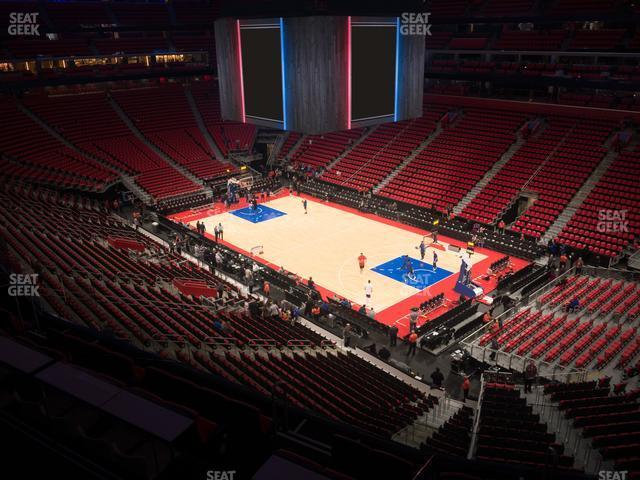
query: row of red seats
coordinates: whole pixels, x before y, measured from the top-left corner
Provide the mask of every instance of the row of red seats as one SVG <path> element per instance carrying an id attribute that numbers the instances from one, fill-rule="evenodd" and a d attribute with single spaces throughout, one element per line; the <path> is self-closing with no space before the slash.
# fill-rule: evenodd
<path id="1" fill-rule="evenodd" d="M 519 113 L 470 108 L 452 125 L 442 132 L 389 182 L 379 193 L 384 196 L 416 205 L 433 207 L 443 211 L 448 207 L 456 205 L 473 187 L 515 140 L 515 132 L 526 117 Z"/>
<path id="2" fill-rule="evenodd" d="M 290 132 L 278 153 L 278 160 L 282 160 L 288 155 L 295 144 L 299 141 L 303 134 L 296 132 Z"/>
<path id="3" fill-rule="evenodd" d="M 633 179 L 640 175 L 640 152 L 623 152 L 616 159 L 558 236 L 558 242 L 563 243 L 575 248 L 587 248 L 594 252 L 610 252 L 615 256 L 631 243 L 640 232 L 640 195 L 636 190 Z"/>
<path id="4" fill-rule="evenodd" d="M 193 82 L 188 88 L 193 96 L 196 105 L 212 138 L 223 155 L 226 157 L 231 149 L 251 150 L 255 141 L 256 129 L 254 125 L 223 121 L 221 116 L 220 103 L 218 92 L 218 84 L 212 80 L 204 80 L 197 82 Z"/>
<path id="5" fill-rule="evenodd" d="M 414 120 L 381 125 L 376 128 L 365 140 L 351 150 L 330 170 L 325 172 L 322 178 L 328 181 L 360 190 L 367 190 L 381 182 L 388 175 L 434 130 L 438 115 L 436 112 L 428 111 L 425 116 Z"/>
<path id="6" fill-rule="evenodd" d="M 324 168 L 339 156 L 354 143 L 364 134 L 364 129 L 359 128 L 348 130 L 329 133 L 325 135 L 308 135 L 303 138 L 302 143 L 291 156 L 291 162 L 305 164 L 313 167 L 317 169 Z"/>
<path id="7" fill-rule="evenodd" d="M 549 448 L 553 449 L 558 455 L 558 464 L 560 468 L 571 469 L 573 465 L 573 458 L 564 454 L 564 448 L 562 444 L 556 441 L 555 435 L 547 432 L 547 425 L 541 422 L 539 415 L 533 413 L 532 409 L 520 395 L 519 390 L 509 390 L 488 386 L 484 389 L 480 414 L 480 425 L 478 433 L 477 448 L 476 454 L 478 459 L 490 461 L 502 461 L 513 463 L 541 465 L 545 463 Z"/>
<path id="8" fill-rule="evenodd" d="M 633 392 L 623 395 L 617 394 L 611 395 L 608 386 L 601 388 L 601 383 L 588 382 L 573 384 L 556 384 L 550 400 L 559 402 L 559 408 L 567 419 L 571 420 L 574 428 L 580 428 L 582 436 L 586 438 L 591 438 L 593 447 L 598 449 L 605 460 L 613 460 L 624 463 L 631 457 L 637 456 L 637 440 L 640 436 L 640 406 L 634 401 Z M 613 390 L 621 390 L 620 385 L 616 385 Z"/>
<path id="9" fill-rule="evenodd" d="M 4 98 L 0 107 L 0 113 L 5 125 L 0 135 L 0 150 L 7 158 L 3 163 L 9 167 L 6 173 L 18 176 L 25 176 L 35 181 L 57 185 L 71 186 L 75 185 L 81 188 L 90 188 L 100 190 L 117 179 L 117 173 L 112 169 L 90 158 L 85 157 L 67 146 L 22 112 L 14 99 Z"/>

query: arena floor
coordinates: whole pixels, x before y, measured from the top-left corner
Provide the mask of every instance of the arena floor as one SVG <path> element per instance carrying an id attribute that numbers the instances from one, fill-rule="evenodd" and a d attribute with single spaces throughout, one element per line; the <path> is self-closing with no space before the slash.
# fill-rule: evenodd
<path id="1" fill-rule="evenodd" d="M 308 196 L 298 197 L 285 194 L 260 204 L 255 212 L 244 203 L 226 212 L 221 206 L 173 215 L 173 219 L 194 225 L 198 219 L 206 224 L 207 236 L 213 237 L 214 226 L 220 222 L 224 227 L 224 243 L 245 253 L 260 245 L 264 253 L 254 256 L 256 260 L 293 273 L 305 279 L 312 277 L 321 292 L 326 295 L 336 294 L 358 304 L 365 302 L 365 285 L 369 279 L 373 287 L 370 304 L 376 312 L 376 319 L 388 324 L 397 323 L 401 334 L 406 333 L 408 322 L 406 318 L 410 308 L 443 291 L 449 300 L 456 300 L 457 294 L 453 291 L 460 267 L 460 254 L 446 249 L 449 244 L 464 246 L 461 242 L 439 236 L 439 245 L 428 247 L 424 260 L 420 261 L 419 242 L 428 232 L 372 215 L 362 213 L 344 206 L 320 201 Z M 478 249 L 471 257 L 472 277 L 485 275 L 488 265 L 504 255 L 485 249 Z M 414 276 L 408 275 L 402 267 L 402 255 L 409 255 L 414 269 Z M 366 268 L 360 273 L 357 258 L 361 252 L 367 257 Z M 516 270 L 524 267 L 528 262 L 514 258 L 513 263 Z M 433 252 L 439 256 L 436 271 L 432 267 Z M 302 197 L 308 200 L 308 213 L 303 212 Z M 487 293 L 493 288 L 490 281 L 485 284 L 481 283 Z M 446 305 L 433 314 L 441 314 Z"/>

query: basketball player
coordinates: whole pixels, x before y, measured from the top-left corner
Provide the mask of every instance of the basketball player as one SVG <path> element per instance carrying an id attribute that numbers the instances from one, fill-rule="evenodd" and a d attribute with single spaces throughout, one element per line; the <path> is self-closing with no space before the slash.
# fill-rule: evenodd
<path id="1" fill-rule="evenodd" d="M 410 259 L 408 255 L 405 255 L 404 257 L 402 269 L 406 270 L 408 278 L 410 279 L 414 279 L 414 273 L 413 266 Z"/>
<path id="2" fill-rule="evenodd" d="M 308 200 L 304 199 L 303 198 L 302 203 L 304 209 L 304 213 L 307 214 L 307 201 Z"/>
<path id="3" fill-rule="evenodd" d="M 365 292 L 365 304 L 366 306 L 370 306 L 371 301 L 371 297 L 373 288 L 370 280 L 368 280 L 367 285 L 366 283 L 364 288 Z"/>
<path id="4" fill-rule="evenodd" d="M 433 253 L 433 270 L 434 272 L 438 269 L 437 268 L 438 257 L 435 251 Z"/>
<path id="5" fill-rule="evenodd" d="M 424 260 L 425 255 L 426 251 L 426 245 L 423 238 L 419 246 L 420 253 L 421 257 L 421 260 Z"/>
<path id="6" fill-rule="evenodd" d="M 359 255 L 358 260 L 360 271 L 360 273 L 362 273 L 365 267 L 365 263 L 367 259 L 366 256 L 363 255 L 363 253 L 360 253 L 360 257 Z"/>

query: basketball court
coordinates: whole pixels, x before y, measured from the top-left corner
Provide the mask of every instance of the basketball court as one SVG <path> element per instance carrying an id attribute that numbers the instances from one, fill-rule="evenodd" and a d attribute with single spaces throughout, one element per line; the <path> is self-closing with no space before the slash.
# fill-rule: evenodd
<path id="1" fill-rule="evenodd" d="M 418 246 L 428 232 L 369 214 L 365 214 L 341 205 L 323 202 L 309 196 L 300 197 L 283 194 L 269 201 L 258 204 L 257 209 L 242 204 L 225 212 L 223 207 L 205 209 L 199 212 L 183 212 L 172 217 L 195 227 L 196 221 L 204 222 L 209 236 L 213 237 L 214 226 L 221 222 L 224 229 L 224 243 L 241 252 L 262 252 L 253 256 L 257 261 L 291 272 L 306 280 L 312 277 L 320 292 L 326 296 L 339 295 L 359 305 L 365 302 L 365 285 L 370 279 L 373 291 L 369 305 L 374 308 L 377 320 L 388 324 L 397 323 L 401 334 L 409 327 L 406 315 L 411 308 L 444 291 L 448 301 L 454 301 L 459 296 L 453 291 L 460 267 L 460 252 L 449 250 L 449 244 L 466 249 L 466 245 L 440 235 L 437 245 L 432 245 L 430 237 L 425 238 L 428 247 L 423 261 Z M 485 275 L 489 265 L 504 255 L 478 247 L 470 257 L 473 277 Z M 357 259 L 361 252 L 367 257 L 365 269 L 360 273 Z M 528 263 L 524 260 L 514 259 L 514 270 L 522 268 Z M 408 256 L 413 272 L 408 272 L 404 256 Z M 434 251 L 438 258 L 436 269 L 432 264 Z M 447 309 L 446 305 L 434 312 L 437 316 Z M 306 215 L 302 202 L 304 197 L 308 203 Z M 490 286 L 482 285 L 487 293 Z"/>

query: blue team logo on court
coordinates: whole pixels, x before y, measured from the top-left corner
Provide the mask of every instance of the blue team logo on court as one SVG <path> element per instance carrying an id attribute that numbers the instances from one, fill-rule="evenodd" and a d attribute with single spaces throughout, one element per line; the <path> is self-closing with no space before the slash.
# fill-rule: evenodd
<path id="1" fill-rule="evenodd" d="M 232 214 L 238 217 L 253 223 L 258 223 L 270 220 L 287 214 L 283 212 L 264 205 L 258 204 L 256 211 L 251 207 L 247 207 L 230 212 Z"/>
<path id="2" fill-rule="evenodd" d="M 422 290 L 452 275 L 452 272 L 439 267 L 434 271 L 432 264 L 427 261 L 423 261 L 408 257 L 411 264 L 411 269 L 408 268 L 407 261 L 404 256 L 401 256 L 372 268 L 373 271 L 414 288 L 418 290 Z"/>

